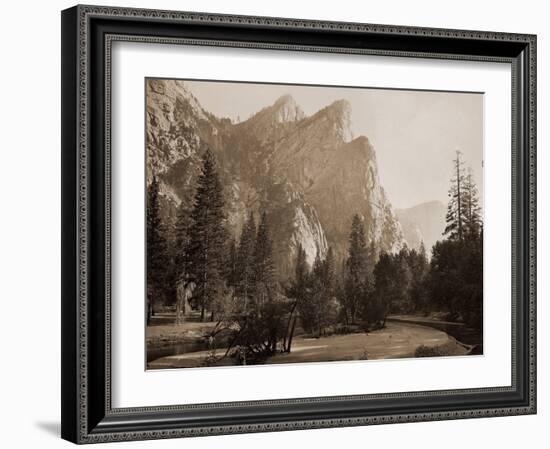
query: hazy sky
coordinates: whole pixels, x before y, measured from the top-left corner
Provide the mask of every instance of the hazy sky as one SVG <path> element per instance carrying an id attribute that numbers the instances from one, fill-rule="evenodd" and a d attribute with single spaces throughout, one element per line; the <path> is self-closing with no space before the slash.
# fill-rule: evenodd
<path id="1" fill-rule="evenodd" d="M 380 180 L 394 208 L 410 207 L 426 201 L 438 200 L 446 203 L 453 160 L 456 150 L 461 150 L 466 165 L 471 167 L 482 198 L 483 118 L 483 95 L 479 93 L 461 93 L 329 87 L 194 81 L 185 81 L 187 85 L 205 109 L 217 116 L 245 120 L 264 107 L 272 104 L 282 95 L 290 93 L 308 116 L 337 100 L 346 99 L 351 104 L 352 131 L 355 137 L 362 135 L 367 136 L 373 145 L 377 156 Z"/>

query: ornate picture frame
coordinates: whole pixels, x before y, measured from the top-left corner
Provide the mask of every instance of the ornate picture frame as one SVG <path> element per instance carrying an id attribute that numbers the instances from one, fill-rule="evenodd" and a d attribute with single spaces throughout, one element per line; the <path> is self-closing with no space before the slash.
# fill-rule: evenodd
<path id="1" fill-rule="evenodd" d="M 536 413 L 536 35 L 318 21 L 89 6 L 76 6 L 62 13 L 62 437 L 76 443 L 88 443 L 333 427 L 526 414 Z M 111 337 L 115 324 L 111 322 L 111 168 L 111 48 L 116 41 L 240 48 L 423 58 L 439 60 L 482 61 L 503 63 L 511 66 L 512 180 L 512 259 L 511 385 L 478 388 L 278 399 L 119 408 L 112 407 L 111 370 Z"/>

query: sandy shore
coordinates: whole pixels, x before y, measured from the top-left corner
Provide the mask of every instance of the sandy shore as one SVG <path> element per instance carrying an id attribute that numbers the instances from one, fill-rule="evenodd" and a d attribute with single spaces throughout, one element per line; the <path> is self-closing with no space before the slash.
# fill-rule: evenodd
<path id="1" fill-rule="evenodd" d="M 268 359 L 265 364 L 359 360 L 366 360 L 414 357 L 416 348 L 422 345 L 430 347 L 445 346 L 445 352 L 449 355 L 466 355 L 469 349 L 444 332 L 430 327 L 414 324 L 395 322 L 388 322 L 385 328 L 368 334 L 362 333 L 315 338 L 295 338 L 290 354 L 278 354 Z M 205 359 L 214 354 L 210 351 L 197 351 L 184 354 L 172 355 L 156 359 L 148 364 L 149 369 L 158 369 L 192 367 L 203 366 Z M 224 359 L 219 365 L 233 365 L 232 359 Z M 225 347 L 215 351 L 215 356 L 222 356 L 225 352 Z"/>

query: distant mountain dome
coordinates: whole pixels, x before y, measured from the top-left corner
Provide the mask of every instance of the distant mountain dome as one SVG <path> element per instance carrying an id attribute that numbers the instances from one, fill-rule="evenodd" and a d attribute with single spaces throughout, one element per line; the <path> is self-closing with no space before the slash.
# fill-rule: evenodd
<path id="1" fill-rule="evenodd" d="M 438 201 L 432 201 L 423 203 L 407 209 L 400 209 L 396 210 L 396 214 L 401 224 L 404 234 L 405 239 L 411 248 L 418 248 L 423 240 L 428 255 L 432 247 L 437 241 L 443 239 L 443 235 L 446 225 L 446 206 L 442 203 Z"/>
<path id="2" fill-rule="evenodd" d="M 336 257 L 341 260 L 346 256 L 352 217 L 357 212 L 363 219 L 368 240 L 380 251 L 398 251 L 405 242 L 401 226 L 379 180 L 375 150 L 367 138 L 362 135 L 354 139 L 351 129 L 351 105 L 345 100 L 337 101 L 307 117 L 292 96 L 284 95 L 243 122 L 234 124 L 228 119 L 221 119 L 204 110 L 183 82 L 168 80 L 147 80 L 147 163 L 149 183 L 154 171 L 160 180 L 165 220 L 172 220 L 179 203 L 192 205 L 195 181 L 200 168 L 200 156 L 209 147 L 216 156 L 224 190 L 229 229 L 237 239 L 250 210 L 257 214 L 265 210 L 270 218 L 273 235 L 275 260 L 280 274 L 290 276 L 293 271 L 298 245 L 305 249 L 308 263 L 312 264 L 317 254 L 324 258 L 329 246 L 333 247 Z"/>

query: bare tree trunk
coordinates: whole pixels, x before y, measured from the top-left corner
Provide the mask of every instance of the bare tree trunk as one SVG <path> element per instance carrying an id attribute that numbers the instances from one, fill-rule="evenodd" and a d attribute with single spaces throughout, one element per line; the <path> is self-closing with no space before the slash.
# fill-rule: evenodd
<path id="1" fill-rule="evenodd" d="M 289 336 L 288 347 L 287 344 L 287 335 L 289 335 L 289 330 L 293 319 L 295 310 L 297 306 L 297 301 L 295 301 L 291 309 L 284 336 L 283 345 L 283 351 L 286 352 L 290 352 L 290 345 L 291 337 Z"/>
<path id="2" fill-rule="evenodd" d="M 286 352 L 290 353 L 291 351 L 291 347 L 294 333 L 296 324 L 296 317 L 294 317 L 288 341 L 288 346 Z"/>

